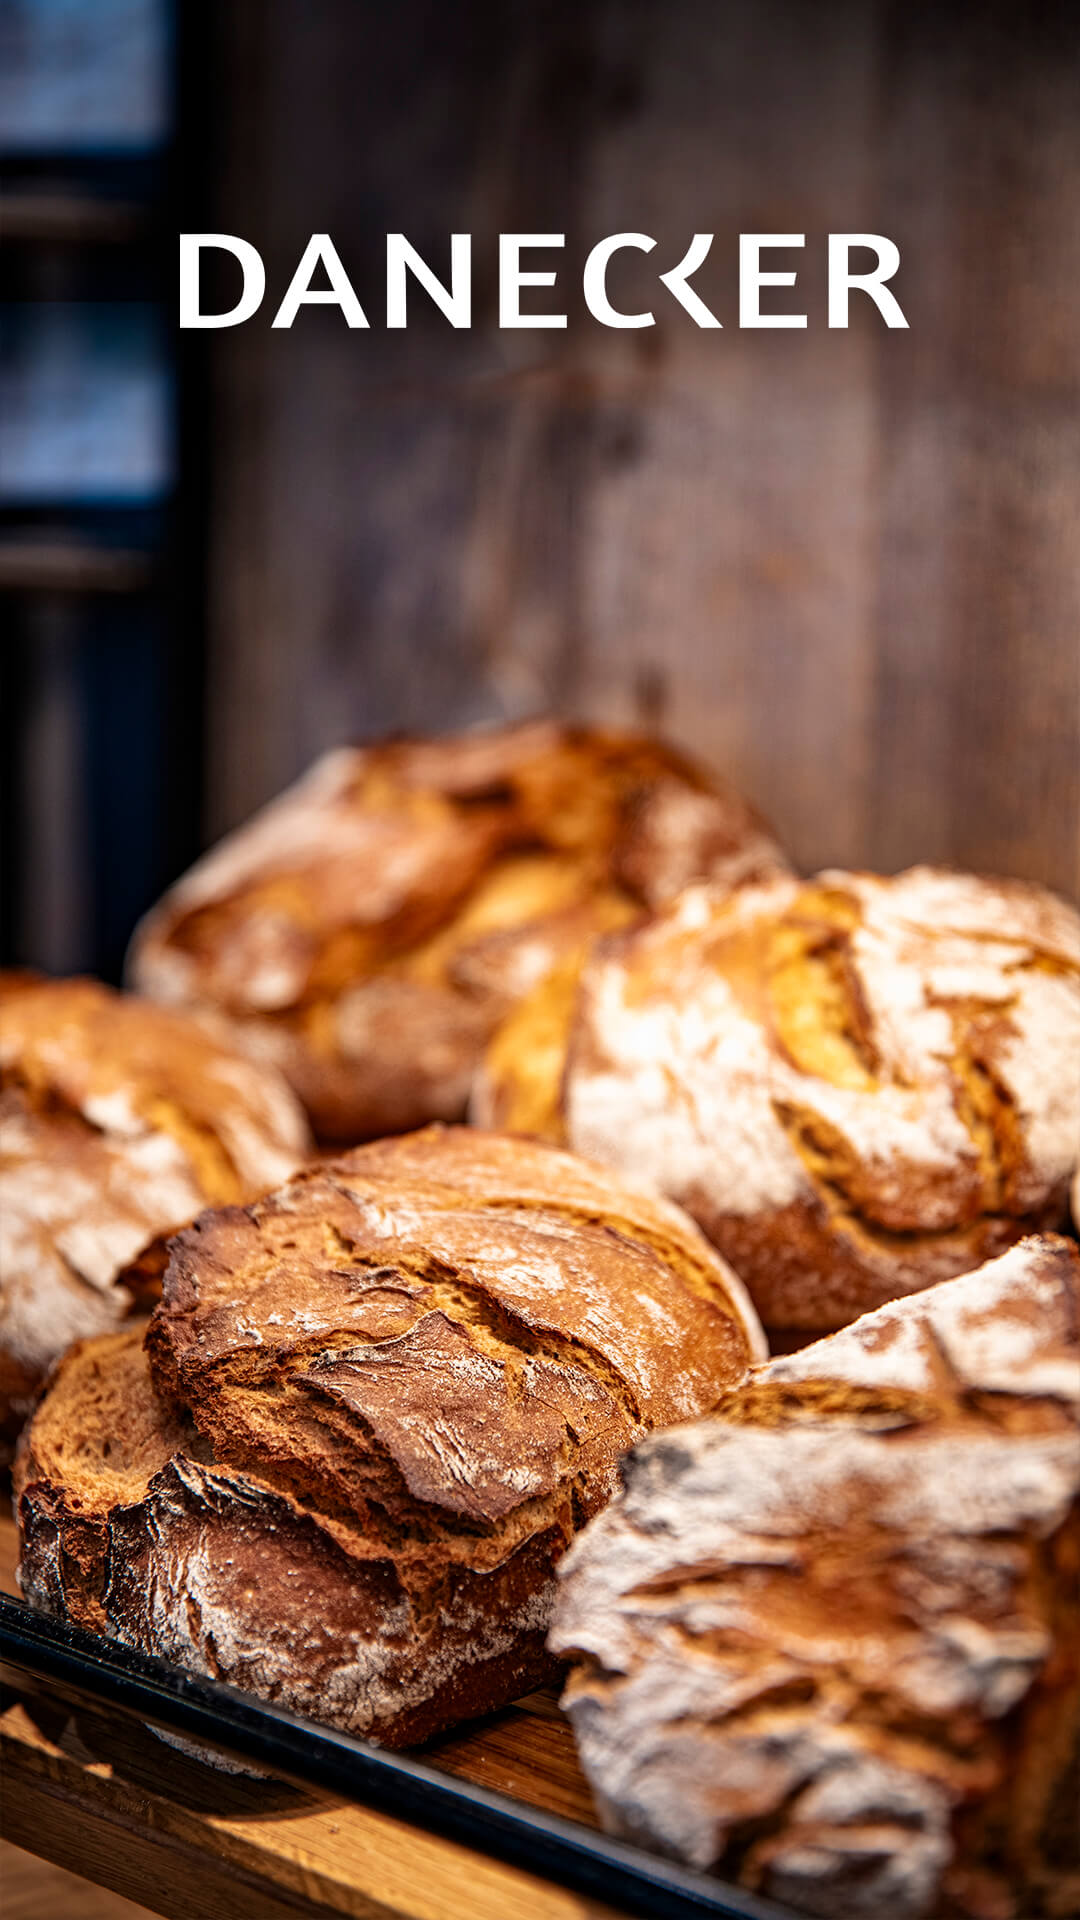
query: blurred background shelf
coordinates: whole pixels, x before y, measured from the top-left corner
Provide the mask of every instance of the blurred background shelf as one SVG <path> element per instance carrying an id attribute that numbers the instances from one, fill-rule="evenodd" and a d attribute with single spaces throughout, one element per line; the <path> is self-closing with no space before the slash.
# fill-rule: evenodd
<path id="1" fill-rule="evenodd" d="M 0 241 L 3 245 L 90 246 L 130 244 L 146 230 L 146 210 L 136 203 L 107 201 L 90 194 L 57 189 L 38 191 L 7 190 L 0 208 Z"/>
<path id="2" fill-rule="evenodd" d="M 200 845 L 204 663 L 201 559 L 206 525 L 198 450 L 205 404 L 197 355 L 186 354 L 173 324 L 176 233 L 186 196 L 198 195 L 203 170 L 187 167 L 180 120 L 188 69 L 173 0 L 11 0 L 0 9 L 0 780 L 5 835 L 0 880 L 2 958 L 58 971 L 91 970 L 117 978 L 133 920 Z"/>
<path id="3" fill-rule="evenodd" d="M 7 0 L 0 17 L 0 541 L 5 826 L 16 850 L 1 887 L 6 959 L 117 975 L 133 920 L 191 858 L 337 740 L 508 719 L 551 706 L 586 720 L 656 725 L 736 781 L 767 812 L 802 867 L 953 862 L 1080 891 L 1080 222 L 1080 9 L 843 0 L 809 11 L 796 0 L 465 1 L 361 8 L 352 0 L 235 0 L 226 8 L 152 0 Z M 580 262 L 597 237 L 623 229 L 655 234 L 658 253 L 619 261 L 611 291 L 625 308 L 657 306 L 655 268 L 678 259 L 694 231 L 717 236 L 698 285 L 726 326 L 701 333 L 673 305 L 645 332 L 605 332 L 580 307 Z M 177 231 L 236 232 L 259 246 L 269 274 L 266 309 L 245 327 L 208 334 L 175 331 Z M 899 291 L 911 330 L 886 333 L 866 302 L 847 333 L 824 326 L 824 241 L 832 231 L 886 231 L 902 249 Z M 500 332 L 493 272 L 499 231 L 563 233 L 569 324 L 562 332 Z M 453 230 L 474 234 L 474 326 L 457 333 L 416 289 L 406 331 L 381 326 L 383 247 L 400 230 L 439 271 Z M 804 333 L 741 332 L 733 323 L 738 232 L 799 232 Z M 333 309 L 304 310 L 287 334 L 268 320 L 312 230 L 330 230 L 374 324 L 352 333 Z"/>
<path id="4" fill-rule="evenodd" d="M 0 592 L 41 593 L 129 593 L 146 590 L 153 578 L 153 560 L 147 554 L 129 550 L 101 548 L 91 543 L 62 537 L 52 539 L 46 535 L 22 540 L 0 537 Z"/>

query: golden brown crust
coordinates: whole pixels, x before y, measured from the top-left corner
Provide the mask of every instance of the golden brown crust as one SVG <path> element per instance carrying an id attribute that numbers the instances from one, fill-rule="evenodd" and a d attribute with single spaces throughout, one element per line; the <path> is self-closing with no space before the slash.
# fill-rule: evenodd
<path id="1" fill-rule="evenodd" d="M 861 1920 L 1064 1913 L 1077 1884 L 1070 1774 L 1080 1735 L 1080 1257 L 1071 1243 L 1051 1237 L 1026 1241 L 977 1272 L 884 1308 L 799 1354 L 769 1363 L 724 1399 L 715 1416 L 643 1442 L 626 1463 L 624 1495 L 586 1529 L 563 1564 L 551 1645 L 575 1663 L 565 1698 L 606 1824 L 803 1910 Z"/>
<path id="2" fill-rule="evenodd" d="M 287 1177 L 311 1146 L 302 1113 L 282 1079 L 204 1033 L 190 1018 L 114 992 L 90 980 L 47 981 L 15 975 L 0 986 L 0 1387 L 7 1389 L 4 1418 L 16 1427 L 49 1363 L 72 1339 L 117 1325 L 160 1280 L 162 1239 L 209 1203 L 243 1199 Z"/>
<path id="3" fill-rule="evenodd" d="M 646 739 L 540 722 L 492 733 L 336 751 L 322 759 L 302 781 L 208 855 L 159 904 L 135 935 L 130 966 L 134 985 L 160 999 L 212 1012 L 232 1025 L 241 1043 L 275 1062 L 291 1080 L 324 1140 L 354 1140 L 463 1114 L 479 1052 L 501 1016 L 570 947 L 659 903 L 691 878 L 730 884 L 786 865 L 768 829 L 739 796 L 666 747 Z"/>
<path id="4" fill-rule="evenodd" d="M 547 1673 L 544 1639 L 555 1561 L 574 1532 L 612 1492 L 620 1451 L 652 1426 L 710 1406 L 764 1349 L 741 1287 L 683 1215 L 558 1151 L 463 1130 L 431 1129 L 316 1164 L 263 1201 L 207 1213 L 173 1241 L 163 1294 L 146 1338 L 147 1373 L 137 1347 L 99 1357 L 92 1342 L 61 1367 L 29 1429 L 19 1473 L 24 1588 L 37 1605 L 99 1621 L 122 1638 L 390 1743 L 405 1742 L 512 1697 Z M 123 1396 L 140 1409 L 136 1455 L 105 1465 L 101 1443 L 117 1417 L 85 1384 L 92 1368 L 116 1383 L 121 1364 L 134 1371 Z"/>
<path id="5" fill-rule="evenodd" d="M 191 1423 L 173 1415 L 151 1390 L 143 1347 L 146 1320 L 140 1317 L 116 1332 L 74 1342 L 53 1367 L 40 1416 L 23 1427 L 15 1457 L 13 1489 L 22 1529 L 21 1556 L 27 1597 L 44 1611 L 60 1614 L 93 1631 L 106 1631 L 107 1619 L 103 1604 L 109 1511 L 138 1500 L 149 1481 L 176 1452 L 199 1444 Z M 33 1496 L 19 1509 L 25 1487 L 33 1486 Z"/>
<path id="6" fill-rule="evenodd" d="M 767 1325 L 782 1337 L 834 1328 L 885 1300 L 968 1270 L 1032 1230 L 1062 1227 L 1080 1145 L 1080 920 L 1072 909 L 1039 887 L 921 868 L 894 877 L 828 872 L 805 884 L 786 877 L 724 897 L 698 887 L 645 926 L 612 936 L 595 949 L 574 998 L 570 1041 L 558 1076 L 559 1043 L 543 1025 L 545 988 L 514 1013 L 511 1045 L 496 1039 L 474 1108 L 479 1118 L 561 1135 L 575 1150 L 648 1177 L 689 1210 L 745 1280 Z"/>

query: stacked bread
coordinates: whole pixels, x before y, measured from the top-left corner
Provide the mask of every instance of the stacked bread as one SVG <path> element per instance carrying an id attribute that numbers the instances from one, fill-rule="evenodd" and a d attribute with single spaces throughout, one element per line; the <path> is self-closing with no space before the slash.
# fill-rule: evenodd
<path id="1" fill-rule="evenodd" d="M 494 1026 L 519 997 L 555 969 L 568 991 L 590 938 L 659 906 L 696 878 L 725 887 L 787 868 L 771 831 L 735 791 L 663 745 L 638 736 L 534 723 L 438 741 L 403 741 L 330 753 L 299 783 L 218 846 L 169 892 L 135 935 L 130 964 L 132 984 L 155 998 L 212 1016 L 254 1053 L 277 1064 L 298 1092 L 321 1139 L 340 1144 L 464 1115 L 475 1067 Z"/>
<path id="2" fill-rule="evenodd" d="M 208 1213 L 173 1241 L 162 1296 L 143 1345 L 137 1332 L 79 1344 L 62 1360 L 22 1445 L 17 1474 L 24 1592 L 34 1605 L 379 1741 L 401 1745 L 518 1696 L 551 1671 L 545 1644 L 556 1561 L 574 1533 L 615 1491 L 618 1457 L 645 1431 L 706 1410 L 765 1350 L 741 1286 L 684 1216 L 561 1152 L 468 1131 L 432 1129 L 318 1164 L 260 1203 Z"/>
<path id="3" fill-rule="evenodd" d="M 132 980 L 159 1004 L 80 982 L 9 981 L 0 996 L 0 1380 L 16 1424 L 53 1364 L 16 1465 L 23 1588 L 32 1605 L 380 1742 L 405 1744 L 509 1700 L 571 1659 L 567 1704 L 602 1816 L 617 1830 L 821 1916 L 1000 1920 L 1067 1911 L 1060 1810 L 1080 1714 L 1077 1251 L 1050 1233 L 1080 1215 L 1080 917 L 1043 888 L 932 869 L 795 878 L 770 831 L 738 795 L 653 741 L 538 723 L 489 735 L 341 750 L 207 857 L 151 913 L 132 946 Z M 833 1335 L 767 1366 L 759 1313 L 778 1349 Z M 311 1163 L 304 1112 L 339 1157 Z M 475 1125 L 373 1137 L 465 1113 Z M 552 1640 L 547 1638 L 559 1562 L 566 1573 Z"/>

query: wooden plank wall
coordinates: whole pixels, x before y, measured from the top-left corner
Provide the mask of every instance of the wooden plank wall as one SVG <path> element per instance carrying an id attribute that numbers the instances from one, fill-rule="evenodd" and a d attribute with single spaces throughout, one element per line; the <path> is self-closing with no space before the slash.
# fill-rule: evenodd
<path id="1" fill-rule="evenodd" d="M 244 815 L 330 741 L 557 707 L 582 715 L 652 720 L 745 783 L 807 867 L 838 860 L 892 868 L 923 856 L 1027 874 L 1076 893 L 1080 872 L 1080 8 L 785 0 L 397 0 L 393 9 L 337 0 L 246 0 L 220 13 L 215 221 L 260 243 L 278 297 L 311 230 L 330 230 L 375 324 L 350 334 L 336 312 L 308 310 L 287 335 L 259 321 L 215 337 L 210 823 L 215 831 Z M 655 234 L 662 266 L 675 264 L 696 229 L 717 234 L 699 283 L 725 328 L 699 332 L 629 255 L 613 287 L 663 316 L 655 330 L 610 333 L 583 314 L 569 271 L 597 237 L 626 228 Z M 418 295 L 406 333 L 381 327 L 383 235 L 401 229 L 437 264 L 453 229 L 474 233 L 478 283 L 473 331 L 458 334 Z M 908 332 L 887 332 L 868 307 L 846 334 L 824 328 L 824 236 L 831 230 L 881 230 L 899 241 Z M 499 333 L 495 324 L 494 235 L 506 230 L 566 232 L 570 322 L 566 332 Z M 804 231 L 807 332 L 740 332 L 735 326 L 738 231 Z"/>

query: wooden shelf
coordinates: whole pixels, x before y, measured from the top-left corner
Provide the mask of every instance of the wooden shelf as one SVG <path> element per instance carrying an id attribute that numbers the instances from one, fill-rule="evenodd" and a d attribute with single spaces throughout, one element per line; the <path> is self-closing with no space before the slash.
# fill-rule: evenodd
<path id="1" fill-rule="evenodd" d="M 125 244 L 137 239 L 146 227 L 147 215 L 138 204 L 64 191 L 14 191 L 7 189 L 0 204 L 0 237 L 5 242 L 76 245 Z"/>
<path id="2" fill-rule="evenodd" d="M 179 1753 L 136 1724 L 55 1702 L 7 1695 L 0 1705 L 0 1758 L 4 1780 L 4 1827 L 6 1839 L 174 1920 L 285 1920 L 285 1916 L 354 1916 L 356 1920 L 613 1920 L 614 1911 L 404 1822 L 276 1777 L 230 1776 Z M 541 1692 L 472 1728 L 432 1744 L 424 1753 L 444 1769 L 558 1812 L 595 1823 L 568 1727 L 552 1694 Z M 0 1529 L 0 1583 L 14 1592 L 14 1529 L 6 1519 Z"/>
<path id="3" fill-rule="evenodd" d="M 25 538 L 20 540 L 0 539 L 0 591 L 124 594 L 138 591 L 150 584 L 153 569 L 151 559 L 141 552 L 96 546 L 82 541 Z"/>

